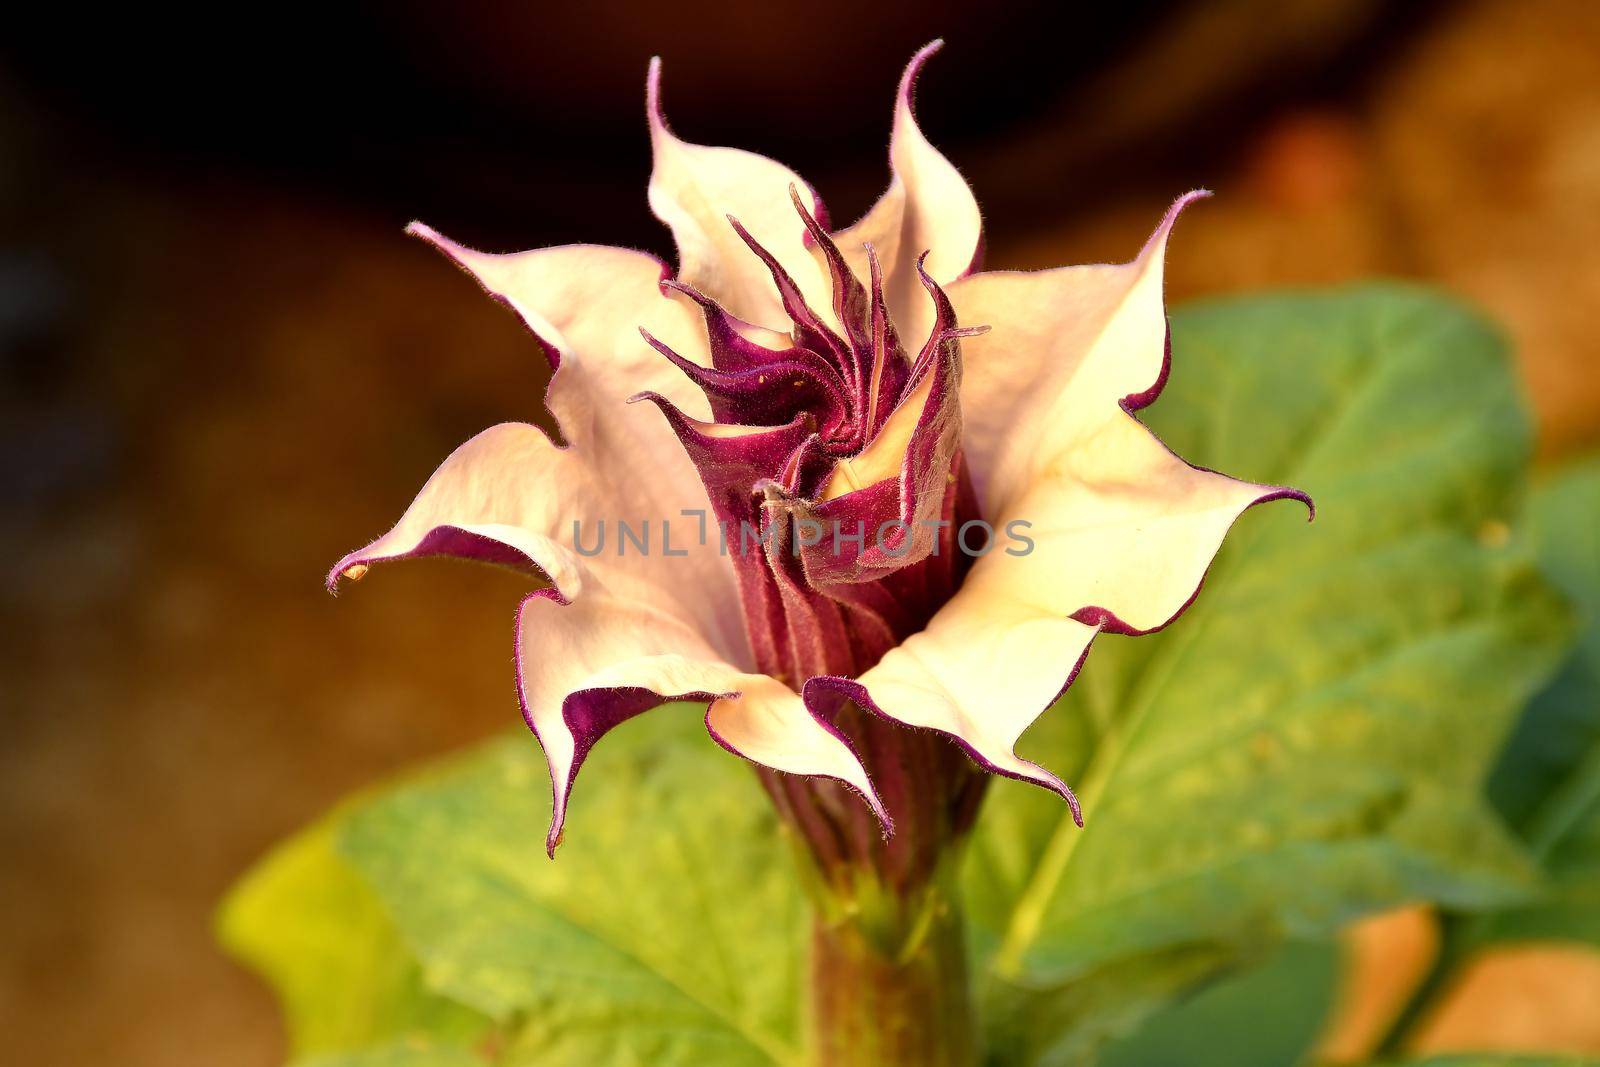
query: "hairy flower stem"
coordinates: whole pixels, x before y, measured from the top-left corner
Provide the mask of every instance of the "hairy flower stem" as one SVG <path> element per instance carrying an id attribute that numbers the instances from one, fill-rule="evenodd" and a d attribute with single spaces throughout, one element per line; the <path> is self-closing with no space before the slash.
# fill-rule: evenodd
<path id="1" fill-rule="evenodd" d="M 795 831 L 815 911 L 810 976 L 813 1062 L 831 1067 L 965 1066 L 975 1062 L 974 1011 L 971 1003 L 956 875 L 963 845 L 976 817 L 988 780 L 949 739 L 883 721 L 850 705 L 840 714 L 840 723 L 872 774 L 896 828 L 887 838 L 861 799 L 837 783 L 764 772 L 762 777 L 785 822 Z"/>
<path id="2" fill-rule="evenodd" d="M 970 1067 L 977 1062 L 976 1022 L 970 992 L 961 911 L 953 892 L 932 892 L 918 907 L 918 923 L 897 950 L 880 942 L 867 928 L 849 918 L 831 919 L 819 913 L 813 925 L 811 972 L 811 1058 L 820 1067 Z"/>

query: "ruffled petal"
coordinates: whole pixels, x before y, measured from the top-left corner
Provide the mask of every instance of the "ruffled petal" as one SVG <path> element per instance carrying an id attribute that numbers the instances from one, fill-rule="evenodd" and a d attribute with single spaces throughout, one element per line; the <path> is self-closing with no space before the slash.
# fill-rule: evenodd
<path id="1" fill-rule="evenodd" d="M 517 651 L 518 689 L 525 719 L 545 749 L 555 802 L 546 847 L 552 854 L 560 839 L 570 794 L 578 769 L 597 740 L 617 724 L 670 700 L 705 701 L 707 727 L 714 739 L 734 753 L 779 771 L 836 778 L 861 793 L 881 819 L 888 821 L 869 779 L 849 744 L 824 719 L 812 715 L 797 695 L 771 677 L 744 672 L 725 662 L 689 626 L 601 583 L 595 583 L 582 601 L 568 603 L 548 589 L 527 596 L 519 613 Z"/>
<path id="2" fill-rule="evenodd" d="M 647 82 L 647 110 L 654 160 L 647 196 L 653 213 L 671 229 L 678 249 L 680 279 L 723 304 L 738 317 L 769 329 L 786 329 L 789 320 L 772 287 L 768 273 L 728 223 L 732 215 L 776 258 L 815 307 L 824 307 L 827 290 L 822 269 L 805 248 L 806 231 L 792 207 L 790 187 L 805 190 L 816 215 L 826 215 L 819 197 L 798 174 L 769 158 L 740 149 L 692 144 L 677 137 L 668 126 L 660 102 L 661 63 L 652 59 Z"/>
<path id="3" fill-rule="evenodd" d="M 445 556 L 502 564 L 548 579 L 567 597 L 578 595 L 584 570 L 577 555 L 557 540 L 556 514 L 560 498 L 588 480 L 571 455 L 555 447 L 538 427 L 510 422 L 487 429 L 456 449 L 435 472 L 391 531 L 339 560 L 326 577 L 331 591 L 342 578 L 359 579 L 373 563 L 397 559 Z"/>
<path id="4" fill-rule="evenodd" d="M 1138 257 L 1127 265 L 976 275 L 950 287 L 962 321 L 990 323 L 992 332 L 969 340 L 963 386 L 964 444 L 986 517 L 1000 529 L 1019 522 L 1034 546 L 1029 555 L 986 557 L 973 572 L 1003 571 L 1004 594 L 1018 593 L 1058 613 L 1124 633 L 1144 633 L 1168 624 L 1192 599 L 1230 524 L 1254 503 L 1289 497 L 1311 502 L 1297 490 L 1248 483 L 1191 466 L 1173 454 L 1131 414 L 1154 400 L 1166 378 L 1169 357 L 1161 265 L 1169 232 L 1181 208 L 1201 194 L 1189 194 L 1175 204 Z"/>
<path id="5" fill-rule="evenodd" d="M 1023 601 L 1005 601 L 970 587 L 970 583 L 940 610 L 925 630 L 909 638 L 856 680 L 834 677 L 813 677 L 803 688 L 808 705 L 821 710 L 835 705 L 841 696 L 876 714 L 913 727 L 936 730 L 951 737 L 985 770 L 1041 785 L 1063 796 L 1081 822 L 1077 799 L 1067 785 L 1052 772 L 1016 755 L 1015 746 L 1022 733 L 1070 685 L 1098 629 L 1060 616 Z"/>
<path id="6" fill-rule="evenodd" d="M 926 335 L 933 309 L 917 278 L 917 258 L 927 251 L 927 271 L 937 283 L 947 284 L 975 269 L 982 255 L 982 225 L 978 206 L 961 173 L 926 139 L 915 119 L 913 100 L 916 80 L 925 62 L 944 45 L 936 40 L 920 50 L 908 65 L 899 84 L 890 145 L 891 183 L 879 201 L 856 223 L 835 235 L 838 244 L 858 276 L 867 279 L 869 268 L 865 246 L 872 245 L 883 264 L 886 299 L 893 320 L 904 337 L 920 339 Z"/>
<path id="7" fill-rule="evenodd" d="M 579 537 L 597 538 L 602 521 L 615 534 L 619 523 L 662 525 L 699 526 L 683 512 L 705 514 L 709 502 L 692 463 L 658 416 L 626 401 L 642 389 L 657 392 L 695 413 L 709 414 L 703 394 L 645 341 L 640 328 L 671 343 L 675 351 L 704 364 L 709 358 L 700 307 L 679 291 L 662 289 L 663 266 L 643 253 L 603 246 L 572 245 L 497 256 L 466 248 L 417 223 L 410 231 L 437 247 L 471 275 L 494 297 L 511 307 L 550 355 L 554 369 L 546 400 L 568 445 L 559 449 L 540 437 L 538 444 L 521 443 L 515 475 L 492 506 L 475 501 L 483 483 L 501 477 L 489 470 L 503 461 L 472 450 L 473 464 L 446 462 L 436 479 L 451 469 L 461 486 L 442 496 L 425 491 L 401 525 L 436 518 L 454 525 L 444 505 L 488 506 L 524 516 L 505 520 L 568 547 Z M 628 573 L 630 581 L 659 589 L 652 599 L 671 600 L 731 663 L 749 662 L 748 644 L 737 616 L 738 599 L 731 566 L 711 545 L 693 545 L 686 556 L 621 552 L 616 539 L 587 563 L 587 570 Z M 558 583 L 567 598 L 580 596 Z"/>
<path id="8" fill-rule="evenodd" d="M 1166 380 L 1168 353 L 1163 287 L 1164 254 L 1171 229 L 1183 207 L 1208 193 L 1197 190 L 1177 200 L 1135 260 L 1119 265 L 1072 266 L 1034 272 L 983 272 L 957 281 L 946 289 L 961 326 L 990 326 L 990 332 L 965 343 L 962 385 L 963 444 L 987 516 L 1004 511 L 1066 452 L 1113 420 L 1154 400 Z"/>
<path id="9" fill-rule="evenodd" d="M 1007 592 L 1023 589 L 1055 609 L 1113 632 L 1131 634 L 1149 633 L 1170 624 L 1197 595 L 1205 573 L 1233 522 L 1250 506 L 1278 499 L 1297 499 L 1311 510 L 1311 500 L 1299 490 L 1246 482 L 1191 466 L 1172 453 L 1138 421 L 1120 411 L 1115 419 L 1063 457 L 1031 491 L 998 518 L 1001 529 L 1015 521 L 1029 523 L 1015 528 L 1032 541 L 1032 551 L 1019 558 L 1002 554 L 987 566 Z"/>
<path id="10" fill-rule="evenodd" d="M 1155 399 L 1168 373 L 1168 338 L 1162 292 L 1162 259 L 1172 223 L 1193 194 L 1176 203 L 1138 258 L 1126 265 L 1071 268 L 1028 274 L 978 274 L 953 284 L 948 291 L 964 326 L 991 325 L 991 332 L 967 340 L 962 395 L 964 450 L 995 537 L 954 596 L 921 632 L 908 638 L 857 680 L 813 678 L 805 695 L 824 707 L 823 693 L 841 693 L 891 719 L 948 733 L 987 768 L 1054 789 L 1078 809 L 1070 791 L 1055 775 L 1014 755 L 1021 732 L 1069 686 L 1097 632 L 1145 633 L 1170 623 L 1192 600 L 1227 530 L 1242 511 L 1257 503 L 1286 497 L 1311 502 L 1297 490 L 1248 483 L 1190 466 L 1169 450 L 1131 414 Z"/>
<path id="11" fill-rule="evenodd" d="M 656 391 L 696 414 L 706 413 L 704 398 L 643 339 L 641 328 L 697 365 L 710 362 L 700 307 L 677 287 L 662 285 L 669 273 L 662 261 L 638 251 L 599 245 L 566 245 L 508 254 L 484 253 L 462 246 L 422 223 L 412 223 L 407 231 L 433 245 L 476 280 L 492 296 L 512 309 L 544 348 L 554 368 L 546 400 L 565 440 L 580 452 L 658 444 L 665 440 L 657 421 L 625 405 L 627 398 L 643 390 Z"/>

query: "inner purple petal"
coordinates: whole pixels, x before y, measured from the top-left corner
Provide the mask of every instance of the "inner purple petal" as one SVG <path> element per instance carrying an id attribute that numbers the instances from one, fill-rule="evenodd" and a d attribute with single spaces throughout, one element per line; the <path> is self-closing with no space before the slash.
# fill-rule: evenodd
<path id="1" fill-rule="evenodd" d="M 699 304 L 706 324 L 711 366 L 700 366 L 647 333 L 644 338 L 705 394 L 715 423 L 730 430 L 698 424 L 662 398 L 653 396 L 700 473 L 740 581 L 745 619 L 760 670 L 799 686 L 820 672 L 856 676 L 923 624 L 956 590 L 971 561 L 958 550 L 954 531 L 979 515 L 960 451 L 960 339 L 973 331 L 959 327 L 949 300 L 918 262 L 918 273 L 934 309 L 932 328 L 913 356 L 908 353 L 888 313 L 882 267 L 868 247 L 869 279 L 859 279 L 833 239 L 792 189 L 790 194 L 831 285 L 831 317 L 817 312 L 785 267 L 735 220 L 729 222 L 766 267 L 791 321 L 788 348 L 761 345 L 714 299 L 677 282 L 670 285 Z"/>

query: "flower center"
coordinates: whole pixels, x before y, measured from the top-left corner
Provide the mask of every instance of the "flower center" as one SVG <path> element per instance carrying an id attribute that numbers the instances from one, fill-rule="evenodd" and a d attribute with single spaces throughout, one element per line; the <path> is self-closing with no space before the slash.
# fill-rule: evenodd
<path id="1" fill-rule="evenodd" d="M 645 339 L 696 383 L 708 399 L 714 422 L 697 422 L 654 395 L 698 469 L 722 529 L 722 544 L 735 561 L 756 667 L 797 687 L 816 674 L 857 675 L 921 625 L 955 592 L 971 560 L 958 545 L 959 528 L 979 515 L 960 452 L 960 339 L 977 331 L 958 327 L 949 300 L 918 263 L 918 271 L 935 309 L 932 329 L 914 357 L 907 352 L 887 311 L 881 267 L 869 246 L 870 279 L 863 286 L 832 239 L 791 189 L 792 200 L 827 269 L 832 288 L 832 319 L 817 314 L 783 266 L 734 219 L 729 222 L 769 271 L 791 325 L 790 347 L 769 347 L 712 299 L 680 283 L 666 283 L 699 303 L 706 319 L 711 365 L 701 367 L 647 334 Z"/>

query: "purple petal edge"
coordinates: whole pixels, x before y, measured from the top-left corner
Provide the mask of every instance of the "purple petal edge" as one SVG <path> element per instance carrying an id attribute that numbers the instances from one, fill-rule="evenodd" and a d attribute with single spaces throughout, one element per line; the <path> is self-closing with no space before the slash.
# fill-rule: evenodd
<path id="1" fill-rule="evenodd" d="M 532 338 L 545 356 L 553 373 L 545 395 L 547 409 L 550 389 L 561 369 L 560 351 L 556 346 L 541 335 L 538 331 L 515 306 L 508 297 L 488 287 L 467 262 L 458 254 L 457 250 L 488 256 L 499 256 L 507 254 L 482 252 L 449 239 L 427 224 L 414 220 L 405 227 L 405 233 L 427 243 L 467 275 L 486 295 L 509 311 Z M 553 246 L 532 251 L 548 251 L 554 248 L 588 247 L 617 249 L 655 261 L 660 272 L 658 285 L 664 297 L 676 278 L 675 272 L 670 264 L 657 254 L 618 246 L 580 245 Z M 560 448 L 567 448 L 563 442 L 553 442 Z"/>
<path id="2" fill-rule="evenodd" d="M 949 738 L 980 768 L 986 772 L 1039 786 L 1057 794 L 1066 802 L 1077 826 L 1083 827 L 1084 819 L 1080 802 L 1071 787 L 1051 771 L 1030 760 L 1022 760 L 1040 773 L 1036 778 L 994 765 L 959 734 L 935 728 L 914 726 L 889 715 L 878 706 L 867 688 L 858 680 L 832 675 L 811 677 L 802 688 L 802 698 L 815 717 L 826 718 L 822 694 L 846 699 L 872 714 L 903 728 L 937 733 Z M 1074 682 L 1087 659 L 1092 641 L 1080 655 L 1057 693 L 1040 711 L 1040 715 L 1061 698 Z"/>
<path id="3" fill-rule="evenodd" d="M 726 751 L 754 763 L 709 725 L 711 705 L 720 698 L 737 696 L 739 691 L 719 692 L 695 691 L 666 695 L 641 687 L 617 687 L 574 691 L 563 698 L 562 717 L 573 737 L 574 753 L 566 775 L 566 788 L 558 792 L 554 765 L 550 766 L 552 816 L 545 843 L 547 855 L 553 859 L 562 836 L 567 809 L 578 772 L 595 744 L 611 729 L 643 713 L 670 702 L 705 703 L 703 718 L 710 737 Z M 522 614 L 534 599 L 546 599 L 563 606 L 570 602 L 554 587 L 530 591 L 519 604 L 513 642 L 514 670 L 517 699 L 523 720 L 543 750 L 546 746 L 526 701 L 523 671 L 524 653 Z M 838 781 L 863 799 L 879 820 L 886 838 L 893 832 L 893 822 L 876 796 L 863 793 L 849 782 L 826 775 L 817 775 Z M 826 731 L 844 743 L 859 763 L 859 755 L 853 745 L 831 721 L 820 716 L 807 704 L 807 710 Z"/>
<path id="4" fill-rule="evenodd" d="M 1076 610 L 1068 617 L 1075 621 L 1100 628 L 1102 632 L 1125 636 L 1142 636 L 1159 632 L 1172 624 L 1186 612 L 1197 599 L 1210 572 L 1212 564 L 1208 564 L 1193 592 L 1171 616 L 1156 626 L 1144 629 L 1137 628 L 1126 622 L 1110 610 L 1099 606 L 1089 605 Z M 1234 522 L 1246 512 L 1258 505 L 1282 499 L 1297 500 L 1308 508 L 1308 523 L 1315 519 L 1315 504 L 1311 497 L 1302 491 L 1288 487 L 1273 486 L 1245 506 L 1235 518 Z M 1215 474 L 1220 473 L 1209 469 L 1188 464 L 1194 470 Z"/>
<path id="5" fill-rule="evenodd" d="M 1233 479 L 1230 475 L 1191 463 L 1168 446 L 1136 413 L 1157 401 L 1169 381 L 1172 367 L 1172 332 L 1169 320 L 1166 330 L 1162 365 L 1155 382 L 1145 390 L 1125 396 L 1119 403 L 1122 410 L 1137 421 L 1170 454 L 1191 469 Z M 1143 636 L 1163 630 L 1183 615 L 1199 596 L 1211 567 L 1209 563 L 1194 591 L 1170 617 L 1158 625 L 1147 629 L 1133 627 L 1108 609 L 1093 605 L 1084 606 L 1070 615 L 1073 620 L 1098 627 L 1104 632 L 1125 636 Z M 1308 522 L 1315 520 L 1316 509 L 1313 499 L 1303 491 L 1285 486 L 1267 486 L 1267 491 L 1242 508 L 1239 516 L 1257 505 L 1283 499 L 1295 499 L 1308 508 Z M 1169 232 L 1184 209 L 1190 204 L 1213 195 L 1209 189 L 1196 189 L 1178 198 L 1169 208 L 1155 234 Z M 1150 247 L 1148 242 L 1135 261 Z"/>
<path id="6" fill-rule="evenodd" d="M 653 55 L 648 64 L 646 84 L 646 113 L 647 123 L 652 131 L 657 128 L 669 136 L 677 138 L 666 118 L 661 102 L 662 58 Z M 827 207 L 815 187 L 808 180 L 800 179 L 812 201 L 812 214 L 826 226 L 830 217 Z M 810 246 L 810 235 L 802 235 L 802 242 Z M 744 152 L 743 148 L 734 150 Z"/>
<path id="7" fill-rule="evenodd" d="M 879 799 L 873 794 L 864 793 L 852 783 L 832 775 L 811 775 L 806 777 L 826 778 L 841 784 L 867 804 L 879 822 L 883 838 L 887 839 L 894 834 L 894 823 Z M 846 746 L 865 772 L 865 764 L 861 762 L 859 752 L 847 736 L 828 718 L 818 714 L 809 702 L 805 702 L 807 710 L 822 728 Z M 758 766 L 766 766 L 751 759 L 731 744 L 712 727 L 710 721 L 710 707 L 708 703 L 704 719 L 707 732 L 718 745 L 734 755 Z"/>
<path id="8" fill-rule="evenodd" d="M 383 555 L 366 555 L 366 549 L 360 549 L 348 554 L 336 563 L 325 579 L 325 585 L 330 593 L 337 595 L 340 582 L 348 568 L 398 560 L 427 558 L 443 556 L 509 567 L 523 573 L 530 573 L 540 578 L 548 578 L 536 562 L 521 551 L 496 539 L 452 525 L 434 526 L 410 551 Z"/>

